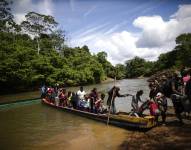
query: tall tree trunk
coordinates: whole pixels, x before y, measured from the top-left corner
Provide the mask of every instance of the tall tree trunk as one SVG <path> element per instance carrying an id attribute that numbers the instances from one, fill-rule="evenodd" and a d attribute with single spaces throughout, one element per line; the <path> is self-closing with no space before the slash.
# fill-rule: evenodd
<path id="1" fill-rule="evenodd" d="M 40 45 L 38 37 L 37 38 L 37 48 L 38 54 L 39 56 L 40 49 Z"/>

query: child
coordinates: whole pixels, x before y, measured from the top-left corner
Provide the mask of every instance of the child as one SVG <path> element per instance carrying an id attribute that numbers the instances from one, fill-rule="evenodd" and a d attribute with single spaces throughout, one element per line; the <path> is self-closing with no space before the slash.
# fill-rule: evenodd
<path id="1" fill-rule="evenodd" d="M 149 106 L 150 114 L 155 117 L 155 120 L 158 124 L 158 117 L 160 113 L 158 105 L 152 98 L 149 102 Z"/>
<path id="2" fill-rule="evenodd" d="M 107 109 L 105 105 L 104 107 L 104 102 L 105 94 L 103 93 L 102 92 L 100 96 L 100 93 L 99 96 L 98 100 L 96 100 L 95 104 L 95 108 L 97 113 L 102 113 L 107 112 Z"/>
<path id="3" fill-rule="evenodd" d="M 166 118 L 167 104 L 167 100 L 165 96 L 161 93 L 159 93 L 161 92 L 157 93 L 156 100 L 157 103 L 160 111 L 161 113 L 162 118 L 162 122 L 165 126 Z"/>

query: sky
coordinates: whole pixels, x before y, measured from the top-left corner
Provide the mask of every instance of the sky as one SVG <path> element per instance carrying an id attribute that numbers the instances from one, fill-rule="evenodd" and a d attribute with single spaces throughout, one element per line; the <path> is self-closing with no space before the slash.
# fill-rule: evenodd
<path id="1" fill-rule="evenodd" d="M 107 59 L 113 64 L 123 63 L 128 60 L 136 56 L 138 56 L 151 61 L 155 61 L 161 53 L 164 53 L 172 50 L 176 46 L 175 39 L 179 34 L 191 32 L 191 0 L 14 0 L 13 2 L 12 9 L 16 22 L 19 23 L 23 20 L 26 13 L 32 11 L 55 17 L 55 19 L 59 24 L 59 28 L 65 30 L 67 38 L 67 44 L 72 47 L 87 45 L 93 55 L 101 51 L 105 51 L 108 55 Z"/>

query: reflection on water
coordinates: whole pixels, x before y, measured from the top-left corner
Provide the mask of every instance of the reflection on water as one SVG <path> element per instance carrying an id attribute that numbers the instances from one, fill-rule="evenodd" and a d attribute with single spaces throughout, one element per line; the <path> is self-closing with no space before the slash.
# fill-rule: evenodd
<path id="1" fill-rule="evenodd" d="M 108 128 L 105 124 L 94 121 L 57 110 L 43 105 L 39 102 L 38 104 L 27 105 L 23 107 L 11 109 L 3 110 L 0 111 L 0 118 L 1 122 L 0 127 L 0 150 L 7 149 L 44 149 L 80 149 L 116 149 L 121 142 L 125 140 L 125 136 L 129 132 L 126 130 L 110 126 Z"/>
<path id="2" fill-rule="evenodd" d="M 102 150 L 107 149 L 117 149 L 124 140 L 130 136 L 134 132 L 123 129 L 111 126 L 106 126 L 105 124 L 101 123 L 81 117 L 54 109 L 41 104 L 40 102 L 35 101 L 34 103 L 26 104 L 28 105 L 22 104 L 18 107 L 13 107 L 5 109 L 0 109 L 0 150 L 9 149 L 21 150 L 34 149 L 44 149 L 48 150 L 55 149 L 65 149 L 70 150 L 83 149 L 87 150 L 96 149 Z M 147 83 L 145 79 L 138 80 L 122 80 L 118 82 L 121 86 L 121 93 L 128 93 L 135 94 L 137 90 L 142 89 L 144 90 L 144 98 L 146 98 L 148 94 L 148 88 L 146 87 Z M 122 98 L 120 99 L 116 99 L 117 109 L 119 110 L 128 111 L 130 108 L 130 98 Z M 111 87 L 113 83 L 109 83 L 107 84 L 101 84 L 96 86 L 99 90 L 105 92 Z M 95 86 L 86 86 L 85 90 L 93 88 Z M 77 88 L 73 88 L 69 90 L 77 90 Z"/>

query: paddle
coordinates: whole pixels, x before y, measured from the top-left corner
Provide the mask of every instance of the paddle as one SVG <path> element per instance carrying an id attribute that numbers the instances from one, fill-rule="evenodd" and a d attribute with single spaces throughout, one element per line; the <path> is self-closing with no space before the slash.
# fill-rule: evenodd
<path id="1" fill-rule="evenodd" d="M 111 101 L 109 108 L 107 122 L 107 127 L 109 123 L 110 112 L 111 110 L 112 101 L 113 103 L 115 90 L 114 88 L 113 91 Z M 114 79 L 114 86 L 115 88 L 116 80 L 116 76 Z"/>

